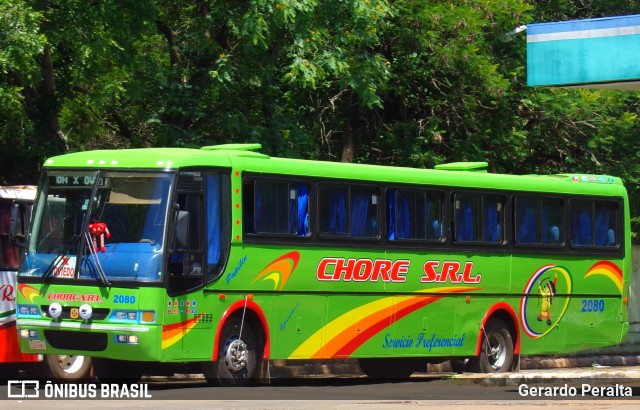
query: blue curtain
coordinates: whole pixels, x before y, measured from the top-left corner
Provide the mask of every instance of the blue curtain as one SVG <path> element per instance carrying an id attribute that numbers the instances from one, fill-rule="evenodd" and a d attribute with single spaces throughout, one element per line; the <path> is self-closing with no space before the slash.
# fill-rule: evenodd
<path id="1" fill-rule="evenodd" d="M 388 193 L 388 240 L 396 240 L 395 227 L 396 216 L 395 211 L 395 195 L 396 191 L 391 189 Z"/>
<path id="2" fill-rule="evenodd" d="M 592 234 L 592 229 L 591 210 L 583 206 L 578 208 L 576 212 L 573 213 L 573 234 L 572 243 L 575 245 L 593 245 Z"/>
<path id="3" fill-rule="evenodd" d="M 535 215 L 535 203 L 518 202 L 519 224 L 517 234 L 517 243 L 531 244 L 540 242 L 536 239 L 537 225 Z"/>
<path id="4" fill-rule="evenodd" d="M 595 236 L 596 246 L 608 246 L 612 245 L 610 236 L 615 233 L 609 229 L 610 223 L 610 214 L 609 209 L 597 208 L 595 218 Z M 615 243 L 615 237 L 613 241 Z"/>
<path id="5" fill-rule="evenodd" d="M 219 196 L 220 190 L 220 175 L 208 174 L 206 177 L 206 196 L 207 218 L 207 238 L 208 242 L 207 253 L 207 263 L 209 267 L 218 263 L 220 256 L 221 230 L 221 223 L 220 200 Z"/>
<path id="6" fill-rule="evenodd" d="M 546 207 L 543 202 L 541 212 L 542 239 L 542 243 L 547 244 L 556 243 L 559 239 L 559 237 L 556 237 L 552 231 L 552 227 L 549 226 L 549 210 L 547 206 Z"/>
<path id="7" fill-rule="evenodd" d="M 402 193 L 398 196 L 398 200 L 396 205 L 397 209 L 397 227 L 398 239 L 412 239 L 411 225 L 416 222 L 411 220 L 413 215 L 410 208 L 410 201 L 412 194 L 408 193 Z"/>
<path id="8" fill-rule="evenodd" d="M 350 216 L 351 226 L 351 235 L 360 237 L 364 236 L 365 230 L 367 228 L 369 203 L 371 197 L 371 193 L 360 191 L 352 190 L 351 195 L 351 212 Z"/>
<path id="9" fill-rule="evenodd" d="M 329 220 L 327 221 L 328 233 L 335 235 L 346 235 L 347 231 L 346 190 L 331 189 L 329 197 L 329 204 L 330 208 L 329 213 Z"/>
<path id="10" fill-rule="evenodd" d="M 309 188 L 307 184 L 299 184 L 297 192 L 297 235 L 302 236 L 308 236 L 309 234 L 308 218 L 309 214 L 308 207 L 308 202 Z"/>
<path id="11" fill-rule="evenodd" d="M 489 200 L 485 200 L 485 206 L 484 229 L 484 242 L 496 242 L 500 241 L 501 237 L 500 227 L 498 217 L 497 202 L 490 202 Z"/>
<path id="12" fill-rule="evenodd" d="M 473 203 L 471 201 L 467 202 L 460 200 L 460 208 L 456 212 L 456 241 L 470 241 L 474 239 Z"/>

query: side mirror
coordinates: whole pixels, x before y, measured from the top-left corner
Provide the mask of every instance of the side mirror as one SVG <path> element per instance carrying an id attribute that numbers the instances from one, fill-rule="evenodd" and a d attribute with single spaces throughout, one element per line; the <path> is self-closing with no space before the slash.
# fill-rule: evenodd
<path id="1" fill-rule="evenodd" d="M 175 231 L 175 240 L 177 248 L 188 248 L 189 233 L 190 219 L 190 214 L 188 211 L 180 210 L 177 213 Z"/>
<path id="2" fill-rule="evenodd" d="M 10 240 L 21 243 L 25 240 L 29 224 L 33 205 L 25 202 L 13 201 L 11 208 L 9 236 Z"/>

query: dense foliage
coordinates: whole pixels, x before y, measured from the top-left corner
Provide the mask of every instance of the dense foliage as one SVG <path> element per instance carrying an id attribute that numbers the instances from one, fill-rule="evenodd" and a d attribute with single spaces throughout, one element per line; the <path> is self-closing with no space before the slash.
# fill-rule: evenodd
<path id="1" fill-rule="evenodd" d="M 526 86 L 526 37 L 505 35 L 516 27 L 531 23 L 640 13 L 640 2 L 627 0 L 276 0 L 218 1 L 140 0 L 2 0 L 0 6 L 0 184 L 34 183 L 43 158 L 64 152 L 88 149 L 157 146 L 199 146 L 232 142 L 262 142 L 265 152 L 273 155 L 424 167 L 452 160 L 488 161 L 492 171 L 510 173 L 604 173 L 622 176 L 632 196 L 632 204 L 640 203 L 640 124 L 638 117 L 640 94 L 632 92 L 573 89 L 530 88 Z M 640 220 L 640 209 L 633 208 L 634 221 Z"/>

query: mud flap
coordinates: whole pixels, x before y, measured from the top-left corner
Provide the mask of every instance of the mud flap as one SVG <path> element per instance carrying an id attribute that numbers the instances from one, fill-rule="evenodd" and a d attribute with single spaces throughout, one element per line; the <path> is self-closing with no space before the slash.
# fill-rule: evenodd
<path id="1" fill-rule="evenodd" d="M 258 383 L 261 384 L 270 384 L 271 380 L 270 375 L 270 361 L 266 359 L 262 359 L 261 362 L 258 377 Z"/>
<path id="2" fill-rule="evenodd" d="M 520 366 L 521 362 L 520 359 L 520 355 L 514 355 L 513 360 L 511 372 L 520 372 Z"/>

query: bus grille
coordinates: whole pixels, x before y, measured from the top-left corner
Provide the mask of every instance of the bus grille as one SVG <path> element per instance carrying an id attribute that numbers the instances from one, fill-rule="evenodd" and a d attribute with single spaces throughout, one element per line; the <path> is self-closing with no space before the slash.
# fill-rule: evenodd
<path id="1" fill-rule="evenodd" d="M 78 316 L 79 314 L 78 307 L 63 306 L 61 315 L 59 319 L 74 319 L 81 320 Z M 105 308 L 93 308 L 91 319 L 94 320 L 103 320 L 108 317 L 111 309 Z M 49 305 L 40 306 L 42 312 L 45 317 L 51 318 L 48 312 Z M 72 312 L 75 308 L 75 312 L 73 315 Z"/>
<path id="2" fill-rule="evenodd" d="M 57 349 L 77 350 L 96 351 L 102 351 L 106 350 L 108 337 L 106 333 L 94 332 L 72 332 L 66 331 L 45 329 L 44 334 L 46 341 L 53 347 Z"/>

